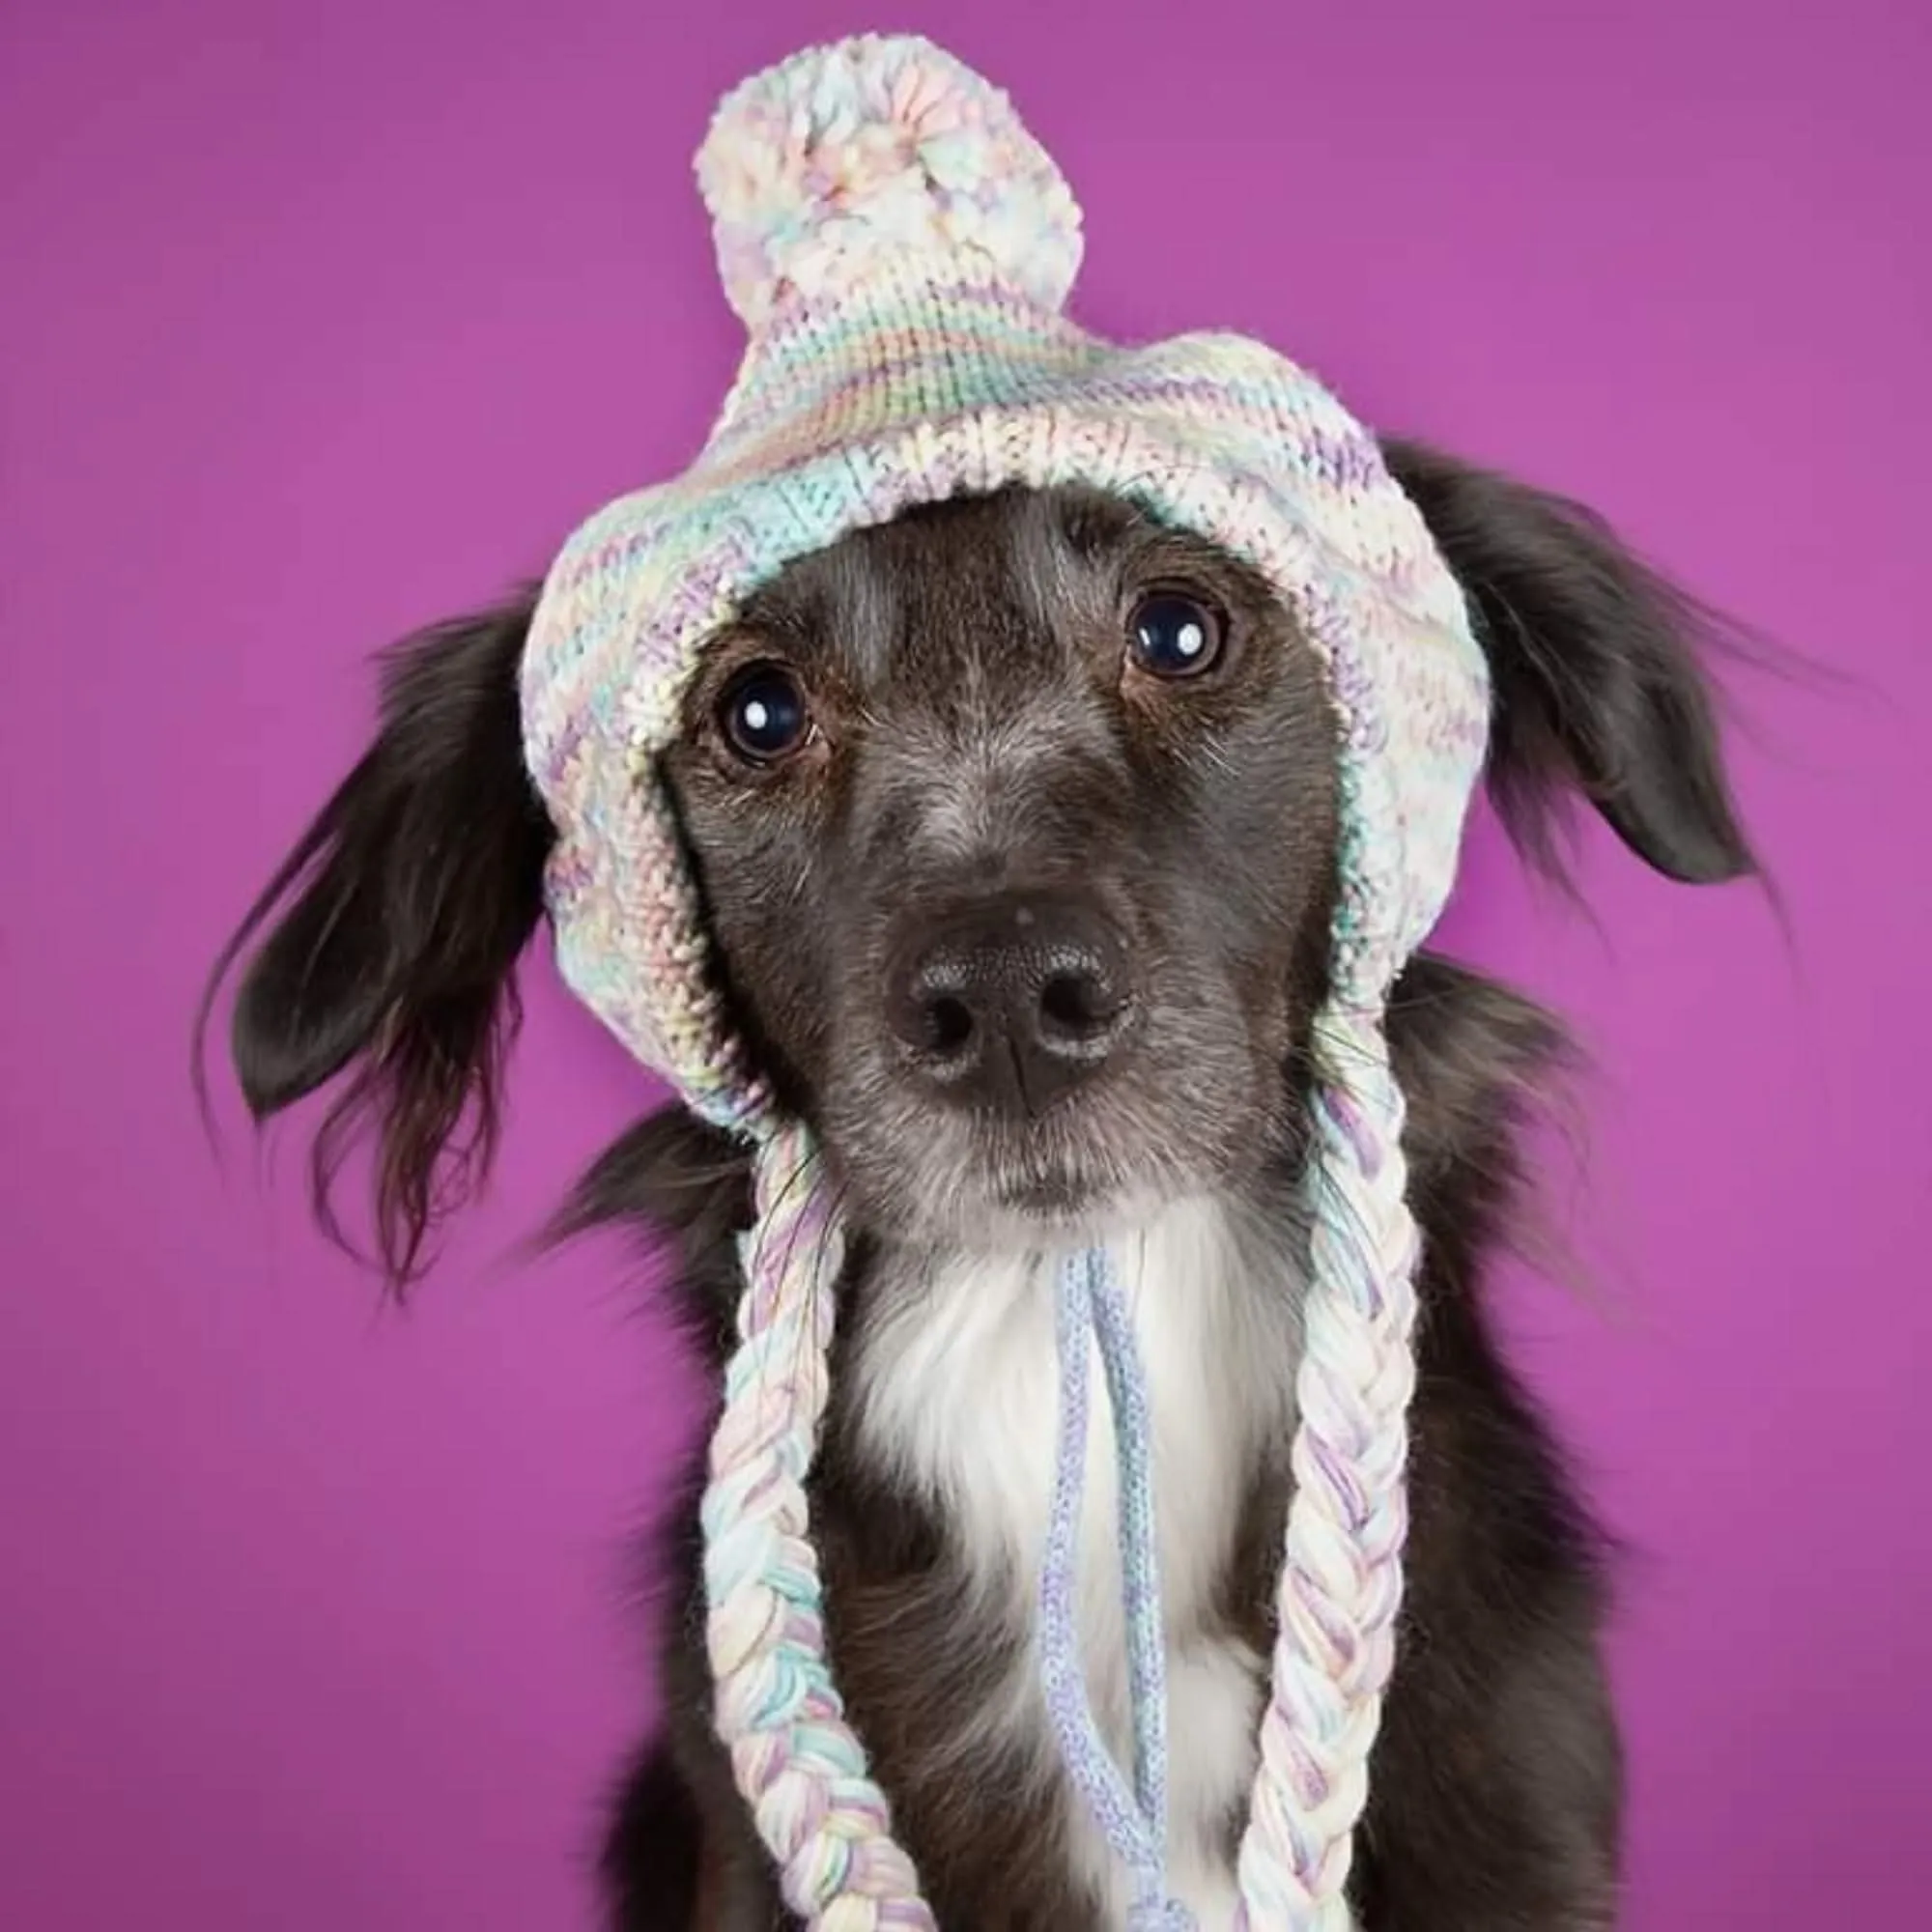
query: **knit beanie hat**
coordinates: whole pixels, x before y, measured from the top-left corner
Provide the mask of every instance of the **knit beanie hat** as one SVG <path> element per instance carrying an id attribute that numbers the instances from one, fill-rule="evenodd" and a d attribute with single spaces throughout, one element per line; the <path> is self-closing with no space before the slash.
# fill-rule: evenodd
<path id="1" fill-rule="evenodd" d="M 910 507 L 1008 486 L 1093 485 L 1227 548 L 1271 582 L 1321 657 L 1337 724 L 1342 827 L 1329 1002 L 1315 1023 L 1315 1131 L 1307 1169 L 1312 1233 L 1276 1647 L 1238 1874 L 1242 1927 L 1344 1927 L 1350 1851 L 1392 1656 L 1401 1582 L 1416 1240 L 1400 1141 L 1405 1116 L 1381 1024 L 1390 983 L 1441 912 L 1486 743 L 1489 685 L 1463 594 L 1370 435 L 1309 375 L 1260 343 L 1220 332 L 1119 348 L 1063 314 L 1081 253 L 1080 214 L 1065 181 L 1001 93 L 923 40 L 867 37 L 801 54 L 748 81 L 724 100 L 696 161 L 726 293 L 751 339 L 714 432 L 685 474 L 609 504 L 571 536 L 548 576 L 525 656 L 523 697 L 527 761 L 558 833 L 547 891 L 559 969 L 570 987 L 696 1113 L 754 1146 L 756 1224 L 743 1239 L 744 1289 L 702 1510 L 715 1720 L 794 1914 L 837 1932 L 933 1924 L 830 1673 L 805 1486 L 822 1412 L 841 1236 L 832 1189 L 808 1126 L 782 1114 L 732 1034 L 658 758 L 677 732 L 682 693 L 707 639 L 786 563 Z M 1142 1883 L 1136 1924 L 1186 1923 L 1159 1879 L 1159 1625 L 1145 1530 L 1123 1507 L 1137 1697 L 1133 1790 L 1109 1761 L 1095 1769 L 1084 1705 L 1060 1727 L 1075 1782 Z M 1123 1502 L 1145 1494 L 1148 1450 L 1130 1326 L 1093 1256 L 1062 1274 L 1063 1437 L 1085 1435 L 1087 1323 L 1098 1337 L 1114 1402 Z M 1047 1550 L 1040 1635 L 1050 1697 L 1065 1685 L 1064 1553 Z M 1078 1444 L 1064 1455 L 1055 1506 L 1078 1500 Z"/>

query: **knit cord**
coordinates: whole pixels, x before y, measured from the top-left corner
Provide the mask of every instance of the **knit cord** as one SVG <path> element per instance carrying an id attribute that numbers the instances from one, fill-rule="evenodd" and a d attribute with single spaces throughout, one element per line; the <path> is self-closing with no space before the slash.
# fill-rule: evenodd
<path id="1" fill-rule="evenodd" d="M 1125 1636 L 1134 1740 L 1136 1798 L 1159 1852 L 1165 1856 L 1167 1817 L 1167 1747 L 1164 1623 L 1161 1608 L 1153 1485 L 1151 1413 L 1130 1311 L 1106 1249 L 1094 1249 L 1083 1257 L 1090 1319 L 1098 1340 L 1114 1423 Z"/>
<path id="2" fill-rule="evenodd" d="M 1166 1804 L 1164 1642 L 1154 1529 L 1151 1415 L 1130 1316 L 1106 1252 L 1096 1249 L 1065 1258 L 1057 1275 L 1056 1307 L 1060 1415 L 1047 1539 L 1040 1578 L 1037 1646 L 1047 1708 L 1067 1771 L 1115 1855 L 1132 1874 L 1136 1893 L 1129 1919 L 1130 1932 L 1193 1932 L 1192 1915 L 1168 1895 L 1165 1865 Z M 1094 1718 L 1079 1653 L 1075 1589 L 1088 1428 L 1090 1337 L 1097 1334 L 1108 1384 L 1119 1471 L 1119 1528 L 1134 1747 L 1134 1788 L 1130 1793 Z"/>
<path id="3" fill-rule="evenodd" d="M 1237 1932 L 1343 1932 L 1352 1923 L 1346 1896 L 1354 1830 L 1366 1800 L 1368 1762 L 1392 1664 L 1406 1527 L 1406 1410 L 1413 1388 L 1414 1273 L 1419 1240 L 1406 1200 L 1406 1166 L 1399 1142 L 1406 1115 L 1379 1020 L 1370 1013 L 1329 1011 L 1318 1025 L 1310 1281 L 1296 1390 L 1299 1409 L 1270 1698 L 1261 1728 L 1261 1759 L 1238 1860 Z"/>
<path id="4" fill-rule="evenodd" d="M 702 1504 L 708 1650 L 716 1689 L 715 1720 L 763 1841 L 775 1859 L 787 1907 L 822 1932 L 934 1931 L 910 1861 L 890 1836 L 889 1809 L 832 1683 L 825 1646 L 820 1576 L 809 1534 L 805 1485 L 827 1395 L 827 1356 L 842 1246 L 821 1157 L 805 1128 L 787 1124 L 761 1146 L 755 1165 L 756 1220 L 741 1244 L 747 1285 L 738 1311 L 739 1344 L 726 1370 L 724 1407 L 711 1441 L 708 1484 Z"/>

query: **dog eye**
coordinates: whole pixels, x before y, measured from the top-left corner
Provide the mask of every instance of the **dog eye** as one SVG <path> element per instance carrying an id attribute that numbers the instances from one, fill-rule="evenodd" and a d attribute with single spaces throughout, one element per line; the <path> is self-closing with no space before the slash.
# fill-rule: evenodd
<path id="1" fill-rule="evenodd" d="M 717 714 L 720 728 L 732 753 L 750 764 L 766 765 L 776 764 L 802 748 L 810 735 L 811 720 L 806 695 L 798 679 L 781 665 L 761 664 L 747 668 L 732 680 L 720 700 Z"/>
<path id="2" fill-rule="evenodd" d="M 1221 655 L 1224 632 L 1220 617 L 1194 599 L 1178 592 L 1158 591 L 1144 597 L 1135 607 L 1128 625 L 1129 650 L 1134 664 L 1147 674 L 1165 679 L 1180 679 L 1197 675 L 1211 668 Z"/>

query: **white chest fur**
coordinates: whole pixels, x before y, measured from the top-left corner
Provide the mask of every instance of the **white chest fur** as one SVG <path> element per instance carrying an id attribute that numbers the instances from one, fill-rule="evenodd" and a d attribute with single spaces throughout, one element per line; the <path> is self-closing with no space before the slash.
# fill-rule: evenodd
<path id="1" fill-rule="evenodd" d="M 1236 1899 L 1224 1843 L 1227 1819 L 1242 1811 L 1252 1776 L 1265 1660 L 1215 1627 L 1212 1594 L 1231 1550 L 1244 1489 L 1264 1443 L 1292 1419 L 1296 1295 L 1275 1237 L 1219 1203 L 1190 1199 L 1108 1237 L 1135 1319 L 1152 1415 L 1156 1520 L 1168 1655 L 1170 1883 L 1208 1932 L 1231 1924 Z M 1052 1481 L 1058 1401 L 1053 1297 L 1057 1254 L 923 1260 L 889 1288 L 857 1353 L 858 1423 L 867 1450 L 923 1492 L 947 1526 L 980 1608 L 1031 1634 Z M 1090 1695 L 1102 1730 L 1123 1759 L 1130 1735 L 1110 1414 L 1095 1363 L 1076 1598 Z M 1009 1682 L 991 1686 L 974 1720 L 1048 1770 L 1058 1759 L 1026 1647 Z M 1076 1801 L 1069 1804 L 1068 1858 L 1122 1924 L 1127 1895 L 1106 1847 Z"/>

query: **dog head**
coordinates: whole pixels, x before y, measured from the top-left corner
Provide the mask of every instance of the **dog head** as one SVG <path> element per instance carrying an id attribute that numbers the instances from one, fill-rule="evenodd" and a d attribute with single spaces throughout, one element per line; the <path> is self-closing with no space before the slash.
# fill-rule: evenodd
<path id="1" fill-rule="evenodd" d="M 1293 1064 L 1323 988 L 1337 852 L 1336 745 L 1321 667 L 1290 611 L 1236 559 L 1093 492 L 1011 492 L 918 510 L 792 565 L 708 646 L 665 764 L 733 1016 L 782 1099 L 817 1125 L 861 1224 L 957 1243 L 994 1242 L 1241 1178 L 1295 1129 Z M 320 1201 L 357 1130 L 377 1131 L 378 1221 L 391 1272 L 413 1272 L 430 1224 L 479 1174 L 490 1150 L 516 959 L 539 923 L 551 831 L 523 765 L 516 670 L 534 598 L 411 640 L 389 663 L 378 737 L 251 910 L 222 967 L 251 949 L 232 1033 L 242 1090 L 259 1117 L 345 1076 L 314 1149 Z M 1753 868 L 1727 789 L 1701 652 L 1709 621 L 1577 506 L 1411 444 L 1385 449 L 1470 599 L 1491 662 L 1495 705 L 1489 781 L 1509 825 L 1532 855 L 1550 860 L 1566 802 L 1586 799 L 1648 865 L 1687 883 L 1727 880 Z"/>
<path id="2" fill-rule="evenodd" d="M 1275 1128 L 1282 1064 L 1321 968 L 1335 838 L 1335 748 L 1318 663 L 1264 584 L 1213 547 L 1166 532 L 1094 493 L 1014 493 L 939 506 L 847 539 L 780 577 L 708 654 L 668 770 L 734 1004 L 760 1058 L 819 1128 L 862 1219 L 952 1240 L 1202 1183 L 1253 1157 Z"/>

